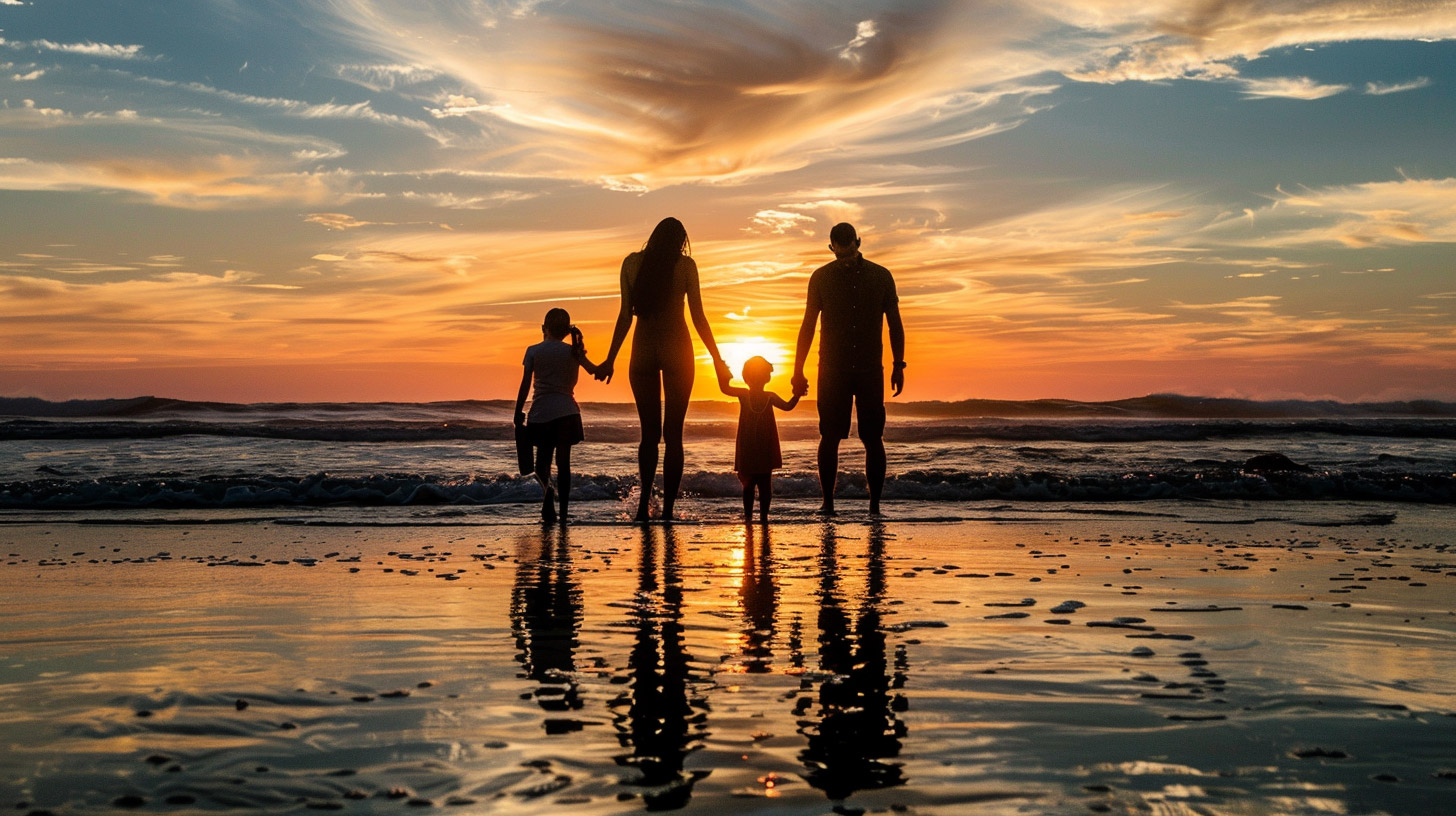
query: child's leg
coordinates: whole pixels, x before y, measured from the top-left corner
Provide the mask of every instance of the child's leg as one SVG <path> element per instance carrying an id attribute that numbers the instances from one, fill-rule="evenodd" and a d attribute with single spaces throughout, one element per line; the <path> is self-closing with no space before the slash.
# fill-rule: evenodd
<path id="1" fill-rule="evenodd" d="M 557 490 L 561 519 L 565 520 L 568 513 L 568 506 L 571 487 L 570 454 L 570 445 L 558 445 L 556 452 L 557 474 Z"/>
<path id="2" fill-rule="evenodd" d="M 767 524 L 772 495 L 772 473 L 765 473 L 756 477 L 759 490 L 760 519 L 762 523 Z"/>
<path id="3" fill-rule="evenodd" d="M 543 504 L 541 510 L 543 518 L 554 518 L 555 510 L 551 486 L 550 471 L 552 454 L 555 448 L 555 444 L 542 444 L 537 446 L 536 453 L 536 477 L 543 490 Z"/>
<path id="4" fill-rule="evenodd" d="M 752 516 L 754 485 L 754 479 L 749 474 L 743 473 L 739 473 L 739 478 L 743 488 L 743 492 L 742 496 L 743 502 L 744 517 L 745 521 L 751 521 Z"/>

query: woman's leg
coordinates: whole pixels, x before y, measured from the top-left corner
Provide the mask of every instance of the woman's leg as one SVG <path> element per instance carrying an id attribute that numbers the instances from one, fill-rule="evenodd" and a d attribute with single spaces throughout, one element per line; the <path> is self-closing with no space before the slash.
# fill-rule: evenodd
<path id="1" fill-rule="evenodd" d="M 570 453 L 571 446 L 563 444 L 557 447 L 556 452 L 557 476 L 557 491 L 560 510 L 560 518 L 564 522 L 568 515 L 568 507 L 571 488 Z"/>
<path id="2" fill-rule="evenodd" d="M 662 370 L 662 382 L 665 406 L 663 424 L 664 451 L 663 464 L 664 492 L 662 517 L 666 520 L 673 519 L 673 508 L 678 495 L 684 467 L 683 429 L 694 377 L 694 361 L 689 343 L 684 354 L 674 355 L 678 358 Z"/>
<path id="3" fill-rule="evenodd" d="M 740 473 L 739 476 L 743 489 L 742 497 L 744 514 L 744 520 L 747 522 L 752 520 L 752 513 L 755 481 L 751 475 L 746 473 Z"/>
<path id="4" fill-rule="evenodd" d="M 644 367 L 640 369 L 629 368 L 629 381 L 638 413 L 641 435 L 638 450 L 638 465 L 640 492 L 639 506 L 635 517 L 636 521 L 647 521 L 650 501 L 657 466 L 658 442 L 662 435 L 661 400 L 661 386 L 658 370 Z"/>

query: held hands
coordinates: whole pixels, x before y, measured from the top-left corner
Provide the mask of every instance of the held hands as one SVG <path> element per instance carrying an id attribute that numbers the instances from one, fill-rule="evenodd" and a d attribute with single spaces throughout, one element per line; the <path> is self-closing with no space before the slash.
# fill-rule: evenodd
<path id="1" fill-rule="evenodd" d="M 809 384 L 807 378 L 801 373 L 796 373 L 791 380 L 792 394 L 797 397 L 801 397 L 807 394 L 809 389 Z"/>
<path id="2" fill-rule="evenodd" d="M 731 382 L 732 376 L 731 370 L 726 362 L 719 357 L 714 360 L 714 367 L 720 388 L 727 388 Z"/>
<path id="3" fill-rule="evenodd" d="M 614 372 L 614 362 L 611 360 L 607 360 L 597 366 L 597 369 L 593 376 L 596 380 L 610 383 Z"/>

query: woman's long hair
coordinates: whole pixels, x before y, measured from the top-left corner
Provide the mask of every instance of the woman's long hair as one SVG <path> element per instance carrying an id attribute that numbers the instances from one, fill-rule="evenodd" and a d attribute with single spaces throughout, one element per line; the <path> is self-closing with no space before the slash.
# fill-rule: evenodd
<path id="1" fill-rule="evenodd" d="M 681 256 L 691 252 L 685 227 L 677 218 L 667 217 L 658 223 L 642 250 L 643 257 L 632 293 L 634 310 L 638 316 L 654 315 L 670 305 L 673 288 L 672 284 L 673 272 Z"/>

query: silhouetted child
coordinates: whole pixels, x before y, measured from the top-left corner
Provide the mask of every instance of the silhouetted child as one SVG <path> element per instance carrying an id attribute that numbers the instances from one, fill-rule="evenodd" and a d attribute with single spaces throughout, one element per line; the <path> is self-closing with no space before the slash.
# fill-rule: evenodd
<path id="1" fill-rule="evenodd" d="M 773 372 L 773 365 L 762 357 L 754 356 L 743 365 L 742 378 L 749 388 L 740 388 L 721 383 L 722 393 L 739 398 L 740 410 L 736 441 L 734 468 L 744 489 L 743 500 L 745 520 L 751 522 L 754 490 L 758 490 L 761 522 L 767 523 L 772 493 L 772 471 L 782 467 L 782 456 L 773 409 L 791 410 L 799 403 L 799 394 L 786 401 L 775 393 L 764 390 Z"/>
<path id="2" fill-rule="evenodd" d="M 547 311 L 542 326 L 542 342 L 528 347 L 523 360 L 524 372 L 515 407 L 514 421 L 517 426 L 525 424 L 536 451 L 535 475 L 543 490 L 542 518 L 549 523 L 557 518 L 553 493 L 559 496 L 560 518 L 566 521 L 570 492 L 570 448 L 584 439 L 580 410 L 573 393 L 580 367 L 595 375 L 597 367 L 587 359 L 582 333 L 571 323 L 570 314 L 560 307 Z M 557 467 L 557 486 L 553 489 L 550 476 L 551 460 L 554 454 Z M 534 379 L 534 385 L 529 414 L 523 413 L 523 406 Z"/>

